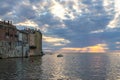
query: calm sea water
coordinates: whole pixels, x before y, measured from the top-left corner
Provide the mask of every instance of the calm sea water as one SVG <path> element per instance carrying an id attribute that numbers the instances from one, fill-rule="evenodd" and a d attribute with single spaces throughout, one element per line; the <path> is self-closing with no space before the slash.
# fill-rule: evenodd
<path id="1" fill-rule="evenodd" d="M 83 54 L 75 54 L 69 53 L 71 54 L 63 54 L 63 57 L 57 57 L 57 54 L 50 55 L 48 54 L 42 57 L 43 58 L 37 57 L 28 58 L 20 59 L 22 58 L 10 59 L 4 59 L 0 60 L 0 80 L 120 80 L 120 54 L 118 53 L 108 54 L 110 53 L 102 54 L 87 54 L 89 53 Z"/>

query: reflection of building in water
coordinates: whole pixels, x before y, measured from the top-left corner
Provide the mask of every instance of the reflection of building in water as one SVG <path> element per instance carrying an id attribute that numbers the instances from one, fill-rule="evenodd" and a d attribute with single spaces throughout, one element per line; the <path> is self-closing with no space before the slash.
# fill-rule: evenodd
<path id="1" fill-rule="evenodd" d="M 3 64 L 0 66 L 0 78 L 1 80 L 21 80 L 21 77 L 18 78 L 18 79 L 16 79 L 17 78 L 17 76 L 21 75 L 22 76 L 22 72 L 20 72 L 20 69 L 17 69 L 17 67 L 18 65 L 17 64 L 20 64 L 22 60 L 16 60 L 16 59 L 5 59 L 5 60 L 0 61 L 0 64 Z M 23 65 L 19 65 L 19 68 L 22 68 L 21 66 Z M 22 70 L 21 71 L 22 71 Z"/>
<path id="2" fill-rule="evenodd" d="M 1 59 L 0 64 L 2 64 L 0 67 L 0 80 L 36 80 L 42 76 L 42 71 L 40 65 L 41 67 L 42 61 L 41 59 L 43 58 L 37 57 L 38 58 L 34 57 L 33 59 L 29 58 L 31 60 L 25 59 L 27 58 L 23 59 L 19 58 L 13 59 L 8 59 L 2 60 Z M 31 62 L 32 59 L 34 62 Z M 35 68 L 38 67 L 40 68 Z"/>

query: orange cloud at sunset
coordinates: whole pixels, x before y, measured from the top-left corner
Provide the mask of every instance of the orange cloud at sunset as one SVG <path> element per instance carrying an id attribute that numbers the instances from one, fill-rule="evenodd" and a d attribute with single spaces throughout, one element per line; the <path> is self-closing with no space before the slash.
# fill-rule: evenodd
<path id="1" fill-rule="evenodd" d="M 86 52 L 99 53 L 97 52 L 103 53 L 107 51 L 107 49 L 108 49 L 106 44 L 99 44 L 91 46 L 80 48 L 74 48 L 66 47 L 68 48 L 63 48 L 60 50 L 58 51 L 61 52 Z"/>
<path id="2" fill-rule="evenodd" d="M 106 50 L 106 44 L 96 44 L 98 45 L 88 47 L 89 51 L 88 49 L 88 52 L 105 52 Z"/>

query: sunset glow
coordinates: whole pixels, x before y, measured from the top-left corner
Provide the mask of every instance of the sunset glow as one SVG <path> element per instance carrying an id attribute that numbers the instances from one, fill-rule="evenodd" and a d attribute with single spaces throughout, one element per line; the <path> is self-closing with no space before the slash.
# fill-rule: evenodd
<path id="1" fill-rule="evenodd" d="M 96 45 L 82 48 L 63 48 L 57 52 L 61 51 L 59 52 L 88 52 L 92 53 L 90 52 L 95 53 L 103 53 L 107 51 L 107 45 L 105 44 L 98 44 Z"/>

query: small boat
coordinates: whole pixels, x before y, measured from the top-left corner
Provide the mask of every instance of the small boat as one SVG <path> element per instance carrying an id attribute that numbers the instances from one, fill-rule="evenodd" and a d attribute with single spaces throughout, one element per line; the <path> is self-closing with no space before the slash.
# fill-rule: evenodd
<path id="1" fill-rule="evenodd" d="M 63 55 L 62 54 L 58 54 L 57 57 L 63 57 Z"/>

